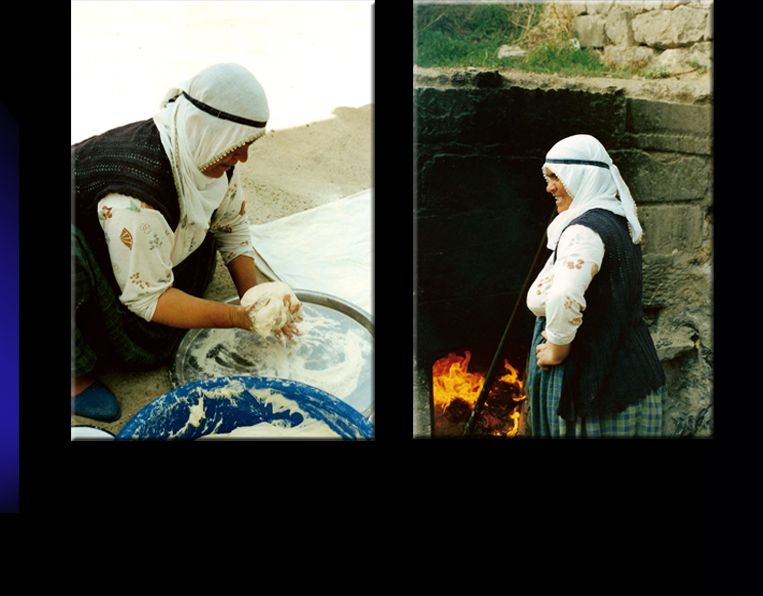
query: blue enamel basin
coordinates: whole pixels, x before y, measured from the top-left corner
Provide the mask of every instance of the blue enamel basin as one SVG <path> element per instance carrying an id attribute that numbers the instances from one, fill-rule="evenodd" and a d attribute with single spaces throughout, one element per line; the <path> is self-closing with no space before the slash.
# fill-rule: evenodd
<path id="1" fill-rule="evenodd" d="M 171 439 L 192 440 L 211 433 L 223 434 L 239 427 L 251 426 L 264 422 L 293 426 L 300 424 L 306 417 L 323 422 L 345 440 L 374 439 L 374 427 L 367 419 L 346 403 L 317 388 L 291 380 L 265 377 L 235 376 L 201 380 L 180 387 L 160 397 L 143 408 L 128 422 L 116 436 L 116 440 L 147 439 L 167 440 Z M 268 394 L 279 394 L 297 407 L 284 408 L 274 405 Z"/>

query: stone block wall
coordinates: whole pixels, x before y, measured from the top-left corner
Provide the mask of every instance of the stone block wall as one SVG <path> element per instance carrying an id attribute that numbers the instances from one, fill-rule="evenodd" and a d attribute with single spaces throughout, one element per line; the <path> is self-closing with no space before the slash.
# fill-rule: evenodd
<path id="1" fill-rule="evenodd" d="M 661 67 L 672 73 L 686 70 L 689 64 L 694 63 L 712 69 L 712 11 L 713 3 L 709 1 L 693 2 L 677 0 L 640 0 L 636 1 L 608 1 L 566 2 L 567 9 L 574 15 L 573 30 L 582 47 L 594 48 L 601 51 L 605 62 L 611 67 L 635 65 Z"/>
<path id="2" fill-rule="evenodd" d="M 459 74 L 438 78 L 436 86 L 421 78 L 414 84 L 416 172 L 417 284 L 415 300 L 419 328 L 446 322 L 449 333 L 460 322 L 446 320 L 455 303 L 472 304 L 475 293 L 487 294 L 494 300 L 492 312 L 474 312 L 480 326 L 500 337 L 552 207 L 540 171 L 545 153 L 557 141 L 572 134 L 589 133 L 601 139 L 632 191 L 644 230 L 643 255 L 643 301 L 645 316 L 668 377 L 670 400 L 667 410 L 667 433 L 671 436 L 711 436 L 713 415 L 712 257 L 713 191 L 711 106 L 671 103 L 627 96 L 617 88 L 599 92 L 576 89 L 530 88 L 513 86 L 496 73 Z M 418 395 L 418 420 L 428 420 L 422 412 L 424 396 Z M 481 272 L 479 263 L 493 263 L 494 269 Z"/>

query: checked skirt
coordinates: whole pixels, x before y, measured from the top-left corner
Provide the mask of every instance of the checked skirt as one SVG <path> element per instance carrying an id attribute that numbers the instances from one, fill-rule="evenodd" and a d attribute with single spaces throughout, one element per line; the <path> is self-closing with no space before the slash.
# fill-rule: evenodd
<path id="1" fill-rule="evenodd" d="M 664 386 L 648 395 L 637 403 L 616 414 L 595 416 L 579 417 L 573 422 L 567 421 L 556 414 L 561 394 L 564 365 L 552 367 L 546 372 L 537 365 L 536 346 L 545 341 L 541 334 L 545 327 L 546 317 L 537 317 L 530 352 L 526 388 L 528 399 L 530 422 L 533 438 L 611 438 L 660 437 L 664 436 L 663 415 L 667 397 L 667 388 Z"/>

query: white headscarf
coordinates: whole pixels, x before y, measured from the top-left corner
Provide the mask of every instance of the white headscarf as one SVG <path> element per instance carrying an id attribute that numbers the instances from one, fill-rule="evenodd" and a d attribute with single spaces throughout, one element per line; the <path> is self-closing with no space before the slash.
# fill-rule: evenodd
<path id="1" fill-rule="evenodd" d="M 195 224 L 205 229 L 214 210 L 218 208 L 228 189 L 227 175 L 217 179 L 204 175 L 202 171 L 231 152 L 264 135 L 269 113 L 267 99 L 263 88 L 253 75 L 245 68 L 236 64 L 218 64 L 205 69 L 179 87 L 171 88 L 160 103 L 160 110 L 153 118 L 159 130 L 162 144 L 170 160 L 180 201 L 181 224 L 186 217 L 188 223 Z M 239 171 L 235 169 L 231 184 L 238 183 Z"/>
<path id="2" fill-rule="evenodd" d="M 627 218 L 633 243 L 638 244 L 643 233 L 638 220 L 635 203 L 628 188 L 604 147 L 597 139 L 589 135 L 575 135 L 557 142 L 547 154 L 542 170 L 547 180 L 545 168 L 556 174 L 569 195 L 573 199 L 569 208 L 558 215 L 549 226 L 547 230 L 549 249 L 554 250 L 565 227 L 575 218 L 592 209 L 604 209 Z"/>

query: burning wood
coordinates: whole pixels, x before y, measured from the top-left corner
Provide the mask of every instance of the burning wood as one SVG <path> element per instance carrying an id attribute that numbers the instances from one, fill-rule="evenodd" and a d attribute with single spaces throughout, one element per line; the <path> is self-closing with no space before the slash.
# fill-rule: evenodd
<path id="1" fill-rule="evenodd" d="M 464 358 L 453 354 L 436 362 L 433 367 L 433 384 L 435 415 L 435 434 L 442 436 L 460 436 L 479 396 L 485 380 L 485 375 L 467 370 L 472 354 L 466 350 Z M 478 435 L 515 436 L 520 415 L 518 402 L 525 399 L 518 371 L 505 360 L 505 368 L 508 372 L 492 387 L 474 427 L 473 433 Z"/>

